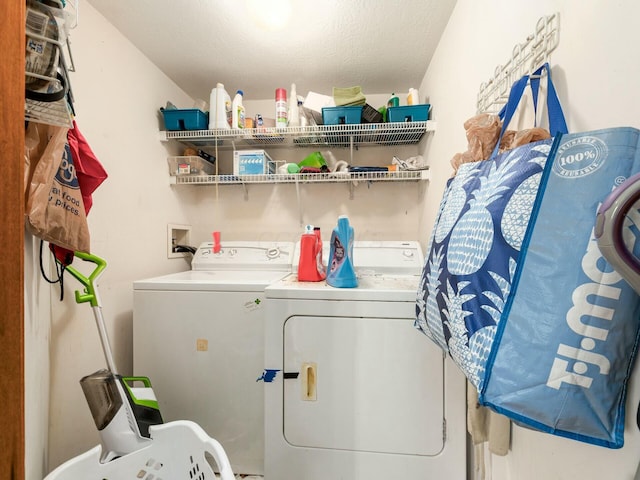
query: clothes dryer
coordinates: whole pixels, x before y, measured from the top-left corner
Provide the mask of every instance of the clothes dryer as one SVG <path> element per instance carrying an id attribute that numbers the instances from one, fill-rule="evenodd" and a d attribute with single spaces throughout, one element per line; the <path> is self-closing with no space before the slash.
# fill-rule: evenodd
<path id="1" fill-rule="evenodd" d="M 293 479 L 318 480 L 342 478 L 353 480 L 375 480 L 407 478 L 443 478 L 458 480 L 466 479 L 465 379 L 436 346 L 426 340 L 414 327 L 416 294 L 423 264 L 421 249 L 417 242 L 355 242 L 353 256 L 359 283 L 357 288 L 334 288 L 323 282 L 298 282 L 294 273 L 266 287 L 265 400 L 265 480 Z"/>
<path id="2" fill-rule="evenodd" d="M 197 250 L 192 261 L 193 270 L 134 282 L 134 318 L 133 322 L 134 344 L 134 373 L 150 377 L 164 420 L 193 420 L 222 444 L 229 458 L 234 472 L 241 474 L 263 474 L 264 456 L 263 383 L 255 381 L 261 376 L 264 365 L 264 288 L 291 272 L 293 243 L 241 242 L 223 242 L 219 253 L 214 253 L 211 242 L 202 244 Z"/>

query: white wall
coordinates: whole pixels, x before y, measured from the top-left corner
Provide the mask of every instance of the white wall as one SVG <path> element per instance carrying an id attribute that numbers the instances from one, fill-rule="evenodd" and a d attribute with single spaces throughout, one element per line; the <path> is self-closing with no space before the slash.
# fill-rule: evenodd
<path id="1" fill-rule="evenodd" d="M 186 190 L 178 197 L 168 185 L 167 149 L 158 139 L 159 124 L 158 109 L 168 100 L 181 104 L 190 104 L 190 98 L 165 76 L 125 39 L 86 2 L 81 2 L 80 24 L 71 34 L 76 72 L 71 74 L 78 126 L 110 176 L 93 195 L 94 204 L 88 216 L 92 252 L 106 259 L 108 266 L 100 281 L 100 291 L 116 364 L 123 374 L 132 374 L 132 282 L 136 279 L 189 268 L 183 259 L 167 260 L 167 223 L 187 224 L 186 211 L 193 195 Z M 51 309 L 46 305 L 39 306 L 51 319 L 50 353 L 49 468 L 53 467 L 98 443 L 98 435 L 79 384 L 80 378 L 106 366 L 92 312 L 88 304 L 75 305 L 73 293 L 81 285 L 66 273 L 64 302 L 58 302 L 59 290 L 57 286 L 52 289 Z M 39 409 L 37 398 L 27 404 L 27 419 Z M 42 463 L 35 453 L 27 459 L 35 471 Z M 41 356 L 36 348 L 27 351 L 27 361 Z M 79 259 L 73 265 L 88 274 L 91 270 Z M 27 432 L 27 444 L 37 443 L 40 436 Z M 33 377 L 27 376 L 27 389 L 32 388 Z M 44 333 L 33 332 L 34 337 L 44 339 Z M 28 479 L 43 478 L 35 474 Z"/>
<path id="2" fill-rule="evenodd" d="M 249 185 L 247 200 L 241 186 L 200 187 L 170 186 L 165 157 L 177 147 L 158 142 L 158 108 L 168 100 L 187 108 L 192 101 L 148 61 L 84 1 L 80 26 L 71 33 L 77 71 L 71 78 L 76 100 L 78 126 L 111 176 L 94 195 L 94 206 L 89 216 L 93 251 L 110 262 L 100 285 L 117 364 L 123 373 L 131 373 L 132 280 L 188 268 L 184 260 L 166 260 L 166 227 L 169 222 L 193 225 L 192 244 L 209 240 L 211 230 L 221 230 L 224 238 L 296 240 L 304 223 L 320 224 L 326 236 L 340 213 L 349 214 L 359 239 L 417 238 L 426 243 L 445 182 L 451 172 L 449 161 L 454 153 L 467 149 L 462 123 L 474 114 L 477 88 L 532 30 L 539 17 L 559 10 L 561 17 L 560 45 L 551 58 L 556 83 L 572 131 L 627 124 L 636 125 L 640 99 L 634 89 L 640 63 L 630 55 L 640 6 L 631 0 L 612 2 L 553 1 L 519 2 L 504 0 L 460 0 L 420 89 L 431 104 L 438 129 L 418 146 L 403 150 L 404 157 L 423 151 L 430 158 L 433 181 L 428 185 L 413 183 L 358 185 L 351 200 L 347 185 L 303 185 L 298 203 L 294 185 Z M 29 372 L 45 369 L 50 361 L 49 468 L 97 444 L 97 434 L 77 380 L 105 365 L 90 308 L 73 302 L 74 280 L 67 275 L 65 302 L 57 302 L 58 289 L 53 288 L 51 333 L 40 321 L 47 316 L 48 306 L 41 300 L 38 311 L 27 315 L 27 449 L 28 479 L 37 479 L 45 464 L 46 450 L 39 439 L 46 431 L 44 420 L 45 395 L 35 398 L 38 387 L 46 392 L 47 376 L 30 377 Z M 494 480 L 632 478 L 640 448 L 640 436 L 632 421 L 640 395 L 636 372 L 631 386 L 625 448 L 616 452 L 514 427 L 513 450 L 507 458 L 493 458 Z M 361 149 L 355 152 L 356 164 L 388 164 L 395 149 Z M 37 295 L 39 281 L 26 282 L 27 295 Z M 29 253 L 27 271 L 34 271 L 33 257 Z M 272 157 L 302 154 L 273 151 Z M 228 165 L 228 152 L 219 161 Z M 306 93 L 304 84 L 297 87 L 301 94 Z M 50 360 L 44 354 L 49 342 Z"/>
<path id="3" fill-rule="evenodd" d="M 25 479 L 41 479 L 47 468 L 50 374 L 49 368 L 50 314 L 51 297 L 49 285 L 42 280 L 39 265 L 39 253 L 40 241 L 25 233 L 24 285 L 25 349 L 25 432 L 26 443 L 25 448 Z"/>
<path id="4" fill-rule="evenodd" d="M 444 186 L 452 171 L 449 162 L 455 153 L 465 151 L 467 146 L 463 122 L 475 114 L 476 97 L 481 83 L 491 79 L 496 66 L 505 64 L 516 44 L 521 43 L 532 33 L 539 17 L 560 12 L 560 42 L 550 59 L 555 84 L 566 115 L 569 129 L 575 132 L 622 125 L 640 126 L 637 113 L 640 109 L 640 96 L 637 92 L 637 79 L 640 72 L 640 58 L 631 46 L 637 43 L 637 20 L 640 15 L 640 4 L 631 0 L 613 2 L 541 0 L 536 2 L 515 2 L 507 0 L 459 0 L 421 87 L 421 93 L 428 96 L 434 106 L 433 115 L 438 127 L 428 151 L 431 162 L 432 179 L 425 200 L 428 206 L 422 219 L 421 233 L 430 231 Z M 608 478 L 631 480 L 639 460 L 640 434 L 635 423 L 635 415 L 640 396 L 639 373 L 635 371 L 628 396 L 625 447 L 620 450 L 611 450 L 514 427 L 511 453 L 506 457 L 492 457 L 493 480 L 574 479 L 592 480 Z"/>

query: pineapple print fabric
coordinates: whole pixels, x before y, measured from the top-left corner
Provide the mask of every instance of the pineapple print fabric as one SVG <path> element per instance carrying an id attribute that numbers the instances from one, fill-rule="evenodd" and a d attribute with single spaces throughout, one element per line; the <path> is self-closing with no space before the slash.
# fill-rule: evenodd
<path id="1" fill-rule="evenodd" d="M 545 164 L 552 144 L 552 138 L 523 146 L 498 156 L 492 160 L 461 165 L 455 177 L 451 179 L 445 190 L 431 237 L 416 304 L 416 328 L 446 351 L 474 385 L 481 390 L 484 381 L 486 364 L 507 298 L 509 294 Z"/>

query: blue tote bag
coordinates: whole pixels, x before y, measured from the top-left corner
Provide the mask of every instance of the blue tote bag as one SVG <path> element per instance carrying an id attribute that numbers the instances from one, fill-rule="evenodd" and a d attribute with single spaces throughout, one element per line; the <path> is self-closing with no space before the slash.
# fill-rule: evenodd
<path id="1" fill-rule="evenodd" d="M 520 260 L 487 363 L 488 372 L 479 394 L 480 403 L 506 415 L 519 423 L 554 434 L 611 448 L 623 447 L 626 388 L 637 347 L 640 318 L 640 302 L 637 294 L 608 263 L 600 253 L 594 233 L 596 214 L 599 206 L 615 187 L 640 170 L 640 130 L 624 127 L 575 134 L 561 135 L 556 138 L 553 155 L 548 161 L 548 174 L 541 184 L 538 196 L 541 200 L 532 213 L 530 226 L 524 239 Z M 633 246 L 637 240 L 638 225 L 629 220 L 623 226 L 623 237 Z"/>
<path id="2" fill-rule="evenodd" d="M 416 327 L 445 349 L 479 392 L 479 401 L 519 423 L 542 431 L 611 448 L 621 448 L 623 441 L 625 390 L 636 350 L 640 312 L 638 296 L 600 255 L 593 231 L 598 206 L 617 184 L 640 170 L 637 129 L 621 128 L 566 135 L 556 126 L 551 128 L 555 140 L 526 145 L 481 163 L 464 165 L 447 187 L 431 239 L 418 297 Z M 505 117 L 506 124 L 523 90 L 522 79 L 513 86 Z M 627 241 L 633 243 L 638 227 L 629 222 L 624 225 Z M 530 79 L 536 103 L 537 79 Z M 547 102 L 551 118 L 556 99 Z M 486 212 L 479 212 L 478 202 Z"/>

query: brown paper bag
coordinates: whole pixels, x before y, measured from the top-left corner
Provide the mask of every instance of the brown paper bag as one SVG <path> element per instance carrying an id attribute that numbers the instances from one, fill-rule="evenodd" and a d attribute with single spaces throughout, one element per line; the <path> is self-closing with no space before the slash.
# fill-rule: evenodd
<path id="1" fill-rule="evenodd" d="M 26 201 L 25 213 L 27 230 L 35 236 L 54 244 L 75 251 L 90 252 L 90 239 L 85 210 L 71 153 L 67 141 L 67 127 L 49 127 L 47 135 L 40 135 L 40 141 L 47 141 L 46 145 L 39 159 L 30 158 L 32 173 Z M 33 161 L 37 161 L 34 168 Z"/>

